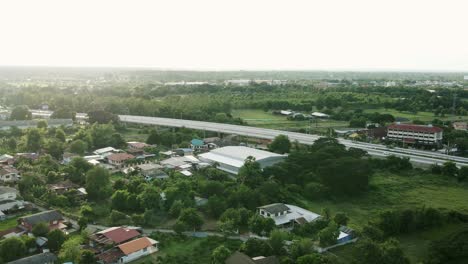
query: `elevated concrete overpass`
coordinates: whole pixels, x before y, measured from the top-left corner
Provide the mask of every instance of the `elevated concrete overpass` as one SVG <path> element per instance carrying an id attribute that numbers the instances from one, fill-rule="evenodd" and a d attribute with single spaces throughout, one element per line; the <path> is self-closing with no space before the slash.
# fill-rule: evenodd
<path id="1" fill-rule="evenodd" d="M 120 120 L 126 123 L 130 123 L 171 127 L 183 127 L 200 130 L 210 131 L 229 134 L 233 134 L 264 139 L 273 139 L 280 134 L 288 136 L 291 141 L 297 141 L 302 144 L 310 145 L 321 136 L 286 131 L 245 126 L 210 122 L 168 118 L 124 115 L 119 115 Z M 426 165 L 438 164 L 440 165 L 447 161 L 452 161 L 459 167 L 464 166 L 468 166 L 468 158 L 452 156 L 436 152 L 399 148 L 390 148 L 384 145 L 359 142 L 343 139 L 338 139 L 340 143 L 349 148 L 352 147 L 362 149 L 366 151 L 371 155 L 378 157 L 383 157 L 393 155 L 400 157 L 409 157 L 411 162 Z"/>

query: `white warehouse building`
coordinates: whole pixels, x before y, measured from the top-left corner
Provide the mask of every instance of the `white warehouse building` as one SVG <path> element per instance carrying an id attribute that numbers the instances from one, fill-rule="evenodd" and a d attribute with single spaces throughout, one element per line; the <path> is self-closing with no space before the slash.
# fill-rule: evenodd
<path id="1" fill-rule="evenodd" d="M 214 149 L 207 153 L 201 154 L 198 156 L 202 162 L 206 162 L 212 164 L 218 164 L 217 167 L 219 169 L 237 175 L 239 170 L 244 164 L 245 160 L 250 156 L 254 157 L 260 165 L 262 169 L 284 160 L 287 155 L 282 155 L 275 153 L 270 152 L 248 147 L 240 146 L 229 146 L 225 147 Z"/>

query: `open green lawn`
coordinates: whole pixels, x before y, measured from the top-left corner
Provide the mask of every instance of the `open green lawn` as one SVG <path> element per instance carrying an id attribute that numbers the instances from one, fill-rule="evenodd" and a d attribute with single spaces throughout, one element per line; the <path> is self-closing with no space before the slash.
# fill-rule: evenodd
<path id="1" fill-rule="evenodd" d="M 0 231 L 1 231 L 13 228 L 18 225 L 17 221 L 17 217 L 1 221 L 0 222 Z"/>
<path id="2" fill-rule="evenodd" d="M 468 196 L 468 184 L 460 184 L 451 179 L 446 179 L 438 175 L 421 175 L 403 176 L 387 173 L 378 173 L 372 177 L 370 184 L 370 190 L 364 195 L 357 197 L 334 201 L 311 201 L 303 199 L 301 200 L 308 209 L 315 212 L 320 212 L 322 208 L 328 208 L 333 212 L 344 212 L 348 214 L 350 218 L 349 226 L 359 229 L 364 225 L 380 210 L 395 208 L 420 207 L 424 206 L 438 208 L 444 208 L 458 210 L 468 213 L 468 203 L 465 201 Z"/>
<path id="3" fill-rule="evenodd" d="M 342 128 L 347 127 L 349 123 L 345 121 L 327 120 L 320 120 L 311 122 L 307 121 L 296 121 L 288 120 L 285 116 L 279 115 L 275 115 L 270 112 L 266 112 L 262 110 L 254 109 L 239 109 L 231 111 L 233 116 L 242 118 L 248 125 L 252 126 L 284 130 L 299 129 L 310 129 L 314 131 L 321 132 L 326 131 L 326 128 Z"/>
<path id="4" fill-rule="evenodd" d="M 441 116 L 436 117 L 433 113 L 429 112 L 417 112 L 416 114 L 408 112 L 403 112 L 392 109 L 376 108 L 374 109 L 365 109 L 364 112 L 367 113 L 372 113 L 377 112 L 381 114 L 390 114 L 397 118 L 399 117 L 408 119 L 412 121 L 414 120 L 427 121 L 431 121 L 436 118 L 445 121 L 464 120 L 468 119 L 468 116 L 464 116 L 460 117 L 460 116 L 447 115 L 444 117 L 439 117 Z"/>

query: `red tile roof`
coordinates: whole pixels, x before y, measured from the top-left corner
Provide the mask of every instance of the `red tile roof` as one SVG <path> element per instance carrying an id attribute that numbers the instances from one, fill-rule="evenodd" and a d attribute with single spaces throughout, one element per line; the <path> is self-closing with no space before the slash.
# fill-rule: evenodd
<path id="1" fill-rule="evenodd" d="M 127 160 L 135 158 L 133 155 L 126 153 L 117 153 L 110 155 L 106 158 L 109 160 L 116 161 L 118 162 Z"/>
<path id="2" fill-rule="evenodd" d="M 138 239 L 122 244 L 118 246 L 122 252 L 126 255 L 128 255 L 132 253 L 151 246 L 157 242 L 153 240 L 146 237 L 143 237 Z"/>
<path id="3" fill-rule="evenodd" d="M 120 227 L 116 228 L 111 228 L 107 230 L 101 231 L 100 233 L 112 241 L 117 244 L 120 243 L 127 241 L 136 237 L 140 235 L 140 234 L 137 230 L 133 229 L 128 229 Z"/>
<path id="4" fill-rule="evenodd" d="M 398 130 L 405 131 L 418 132 L 435 133 L 444 131 L 441 128 L 437 127 L 420 125 L 406 124 L 392 124 L 388 126 L 388 129 Z"/>

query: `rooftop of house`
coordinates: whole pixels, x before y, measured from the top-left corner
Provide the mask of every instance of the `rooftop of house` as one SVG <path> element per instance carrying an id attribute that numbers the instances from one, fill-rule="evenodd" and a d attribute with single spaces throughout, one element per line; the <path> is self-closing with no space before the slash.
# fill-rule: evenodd
<path id="1" fill-rule="evenodd" d="M 211 137 L 207 138 L 204 138 L 203 141 L 208 144 L 209 143 L 213 143 L 217 142 L 221 140 L 221 138 L 217 137 Z"/>
<path id="2" fill-rule="evenodd" d="M 78 186 L 77 184 L 73 183 L 70 181 L 65 181 L 54 184 L 48 184 L 47 187 L 48 189 L 53 190 L 68 189 L 73 188 L 77 188 Z"/>
<path id="3" fill-rule="evenodd" d="M 194 156 L 188 155 L 189 156 L 172 157 L 164 160 L 160 162 L 162 165 L 176 167 L 182 166 L 188 164 L 199 163 L 200 161 L 196 158 Z"/>
<path id="4" fill-rule="evenodd" d="M 279 264 L 279 259 L 274 256 L 264 257 L 262 256 L 251 258 L 245 254 L 237 251 L 230 256 L 225 260 L 225 264 Z"/>
<path id="5" fill-rule="evenodd" d="M 46 253 L 42 253 L 23 258 L 10 262 L 7 263 L 14 264 L 28 264 L 47 263 L 55 263 L 57 260 L 58 259 L 56 255 L 50 252 L 44 252 Z"/>
<path id="6" fill-rule="evenodd" d="M 0 175 L 15 173 L 18 173 L 18 170 L 12 166 L 1 166 L 0 169 Z"/>
<path id="7" fill-rule="evenodd" d="M 97 155 L 99 155 L 110 152 L 117 152 L 118 150 L 112 147 L 104 147 L 106 148 L 97 149 L 93 152 Z"/>
<path id="8" fill-rule="evenodd" d="M 49 210 L 51 211 L 46 211 L 26 216 L 19 218 L 23 221 L 31 225 L 34 225 L 43 222 L 50 223 L 48 222 L 54 221 L 63 220 L 63 216 L 56 210 Z"/>
<path id="9" fill-rule="evenodd" d="M 282 212 L 287 211 L 290 209 L 285 204 L 281 203 L 276 203 L 272 204 L 266 205 L 257 208 L 262 209 L 266 211 L 271 214 L 276 214 Z"/>
<path id="10" fill-rule="evenodd" d="M 17 193 L 18 191 L 14 188 L 6 186 L 0 186 L 0 195 L 8 193 Z"/>
<path id="11" fill-rule="evenodd" d="M 146 237 L 141 237 L 143 238 L 136 239 L 129 242 L 127 242 L 118 246 L 121 251 L 126 255 L 128 255 L 135 252 L 145 248 L 149 247 L 158 243 L 158 242 L 150 238 Z"/>
<path id="12" fill-rule="evenodd" d="M 6 161 L 10 159 L 13 159 L 14 157 L 10 155 L 6 154 L 2 154 L 4 155 L 0 155 L 0 162 L 2 162 Z"/>
<path id="13" fill-rule="evenodd" d="M 144 164 L 140 164 L 136 166 L 142 171 L 148 171 L 161 169 L 164 167 L 159 164 L 153 163 L 148 163 Z"/>
<path id="14" fill-rule="evenodd" d="M 115 153 L 108 156 L 107 157 L 108 160 L 113 161 L 119 162 L 132 159 L 136 157 L 132 155 L 127 153 Z"/>
<path id="15" fill-rule="evenodd" d="M 127 145 L 134 148 L 142 149 L 149 146 L 147 143 L 132 141 L 128 142 L 127 141 Z"/>
<path id="16" fill-rule="evenodd" d="M 191 141 L 191 145 L 196 146 L 202 146 L 206 143 L 202 140 L 200 139 L 192 139 Z"/>
<path id="17" fill-rule="evenodd" d="M 314 221 L 321 217 L 320 215 L 300 207 L 294 205 L 284 204 L 283 203 L 281 207 L 277 204 L 273 204 L 271 212 L 285 212 L 283 211 L 279 211 L 284 209 L 283 205 L 288 208 L 288 213 L 277 216 L 274 215 L 274 213 L 271 213 L 274 221 L 277 226 L 289 223 L 293 221 L 299 224 L 302 224 Z M 272 205 L 268 205 L 266 206 L 258 207 L 260 208 L 268 207 Z"/>
<path id="18" fill-rule="evenodd" d="M 98 232 L 95 240 L 100 243 L 107 244 L 113 243 L 118 244 L 129 240 L 136 237 L 140 236 L 140 234 L 137 230 L 120 227 L 112 227 L 105 230 Z M 103 236 L 98 236 L 101 235 Z"/>
<path id="19" fill-rule="evenodd" d="M 406 131 L 420 132 L 429 133 L 436 133 L 441 132 L 444 130 L 442 128 L 431 126 L 422 125 L 406 124 L 399 124 L 395 123 L 397 124 L 392 124 L 388 126 L 388 129 Z"/>
<path id="20" fill-rule="evenodd" d="M 7 201 L 2 201 L 0 204 L 0 212 L 4 212 L 12 209 L 16 207 L 16 208 L 21 209 L 30 204 L 31 203 L 23 201 L 15 200 L 5 200 Z"/>
<path id="21" fill-rule="evenodd" d="M 120 250 L 116 248 L 112 248 L 97 255 L 97 259 L 103 262 L 104 263 L 117 263 L 118 260 L 124 255 L 121 250 Z"/>

